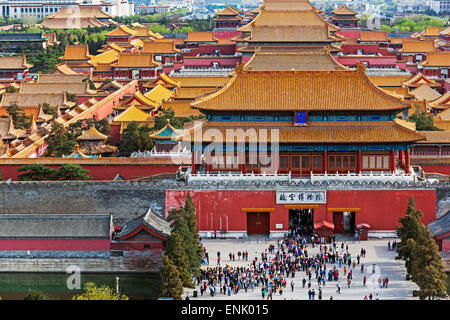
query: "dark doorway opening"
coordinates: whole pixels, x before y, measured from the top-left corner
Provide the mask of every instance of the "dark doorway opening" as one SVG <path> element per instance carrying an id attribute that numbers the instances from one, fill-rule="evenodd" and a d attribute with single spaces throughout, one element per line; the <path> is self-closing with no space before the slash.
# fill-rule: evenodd
<path id="1" fill-rule="evenodd" d="M 289 209 L 289 229 L 297 231 L 298 234 L 308 236 L 312 236 L 314 231 L 314 209 Z"/>
<path id="2" fill-rule="evenodd" d="M 333 219 L 334 229 L 333 233 L 340 234 L 351 234 L 355 233 L 355 212 L 333 212 Z"/>
<path id="3" fill-rule="evenodd" d="M 343 216 L 344 220 L 344 233 L 349 234 L 354 234 L 355 232 L 355 212 L 344 212 Z"/>

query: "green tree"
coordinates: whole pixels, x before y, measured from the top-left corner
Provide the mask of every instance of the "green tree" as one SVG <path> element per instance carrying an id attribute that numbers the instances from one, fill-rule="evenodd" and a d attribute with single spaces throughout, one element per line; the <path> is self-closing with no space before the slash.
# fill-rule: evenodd
<path id="1" fill-rule="evenodd" d="M 19 90 L 15 87 L 11 85 L 7 87 L 6 86 L 5 92 L 8 93 L 17 93 L 18 91 Z"/>
<path id="2" fill-rule="evenodd" d="M 434 297 L 444 297 L 447 293 L 447 285 L 446 281 L 447 277 L 442 260 L 442 256 L 439 254 L 437 246 L 432 233 L 428 226 L 421 224 L 422 234 L 423 236 L 417 240 L 409 239 L 410 245 L 413 249 L 412 251 L 414 258 L 411 262 L 411 269 L 412 279 L 420 288 L 419 295 L 420 299 L 434 299 Z"/>
<path id="3" fill-rule="evenodd" d="M 167 120 L 169 120 L 171 125 L 175 128 L 178 129 L 182 129 L 185 123 L 193 121 L 201 118 L 204 116 L 195 116 L 185 117 L 179 118 L 181 117 L 175 117 L 175 113 L 173 109 L 169 107 L 168 109 L 162 108 L 161 107 L 160 115 L 156 117 L 155 118 L 155 123 L 153 129 L 152 127 L 152 131 L 157 131 L 165 127 Z"/>
<path id="4" fill-rule="evenodd" d="M 132 152 L 139 151 L 152 150 L 154 146 L 154 142 L 150 135 L 150 128 L 147 126 L 149 125 L 139 126 L 138 122 L 132 121 L 123 132 L 123 136 L 118 146 L 120 156 L 130 156 Z"/>
<path id="5" fill-rule="evenodd" d="M 167 254 L 169 258 L 173 263 L 176 267 L 179 272 L 181 281 L 182 281 L 184 287 L 194 288 L 191 272 L 190 273 L 189 259 L 183 247 L 183 240 L 181 236 L 176 232 L 172 232 L 168 238 L 167 249 Z"/>
<path id="6" fill-rule="evenodd" d="M 91 180 L 92 178 L 88 175 L 89 171 L 84 169 L 79 165 L 75 164 L 63 164 L 54 174 L 55 181 L 56 180 L 67 180 L 65 181 L 74 180 Z"/>
<path id="7" fill-rule="evenodd" d="M 28 164 L 30 165 L 25 165 L 19 168 L 18 171 L 21 172 L 26 172 L 18 176 L 19 181 L 44 181 L 53 180 L 54 176 L 55 170 L 46 166 L 42 164 Z"/>
<path id="8" fill-rule="evenodd" d="M 23 111 L 23 108 L 19 107 L 17 103 L 12 103 L 11 105 L 7 107 L 7 112 L 12 119 L 14 124 L 14 127 L 18 129 L 27 129 L 31 128 L 32 121 L 31 117 L 26 115 Z"/>
<path id="9" fill-rule="evenodd" d="M 57 107 L 53 107 L 49 104 L 45 102 L 45 103 L 42 104 L 42 109 L 45 114 L 47 114 L 52 115 L 55 120 L 58 116 L 58 111 Z"/>
<path id="10" fill-rule="evenodd" d="M 188 221 L 187 221 L 184 207 L 178 209 L 174 209 L 169 212 L 168 220 L 173 221 L 171 225 L 171 232 L 176 232 L 180 234 L 183 240 L 183 247 L 189 259 L 189 266 L 191 274 L 196 275 L 198 274 L 198 269 L 201 264 L 201 259 L 200 264 L 198 263 L 197 252 L 198 248 L 196 246 L 194 242 L 194 236 L 191 232 L 188 225 Z"/>
<path id="11" fill-rule="evenodd" d="M 71 300 L 117 300 L 116 294 L 113 289 L 107 286 L 97 287 L 96 283 L 88 282 L 84 284 L 84 293 L 73 296 Z M 119 298 L 119 300 L 130 300 L 126 295 L 122 294 Z"/>
<path id="12" fill-rule="evenodd" d="M 39 291 L 37 291 L 31 290 L 24 298 L 24 300 L 50 300 L 50 298 L 45 294 Z"/>
<path id="13" fill-rule="evenodd" d="M 195 212 L 195 209 L 191 195 L 189 192 L 186 200 L 184 208 L 184 219 L 186 220 L 189 230 L 193 236 L 193 245 L 196 250 L 196 254 L 193 258 L 193 263 L 194 267 L 193 274 L 195 276 L 201 276 L 200 268 L 202 260 L 203 252 L 204 252 L 203 247 L 200 241 L 200 236 L 198 230 L 197 220 L 197 216 Z"/>
<path id="14" fill-rule="evenodd" d="M 53 122 L 51 131 L 45 139 L 47 146 L 46 156 L 55 157 L 62 157 L 63 154 L 67 155 L 71 153 L 74 149 L 77 143 L 75 136 L 65 129 L 63 125 Z"/>
<path id="15" fill-rule="evenodd" d="M 434 125 L 433 117 L 431 115 L 427 116 L 425 112 L 417 112 L 417 111 L 407 119 L 408 121 L 417 123 L 416 124 L 416 130 L 421 131 L 441 131 L 443 130 L 435 126 Z"/>
<path id="16" fill-rule="evenodd" d="M 75 102 L 77 103 L 78 101 L 75 94 L 74 94 L 64 91 L 66 96 L 67 100 L 71 102 Z"/>
<path id="17" fill-rule="evenodd" d="M 416 209 L 416 206 L 413 197 L 410 197 L 407 208 L 406 215 L 398 219 L 401 224 L 401 227 L 396 227 L 397 234 L 401 240 L 397 246 L 398 258 L 405 260 L 405 265 L 409 274 L 411 274 L 412 270 L 411 266 L 414 258 L 414 254 L 415 242 L 422 237 L 422 230 L 420 226 L 420 220 L 423 215 L 421 211 Z"/>
<path id="18" fill-rule="evenodd" d="M 160 297 L 172 298 L 176 300 L 181 300 L 183 292 L 183 286 L 182 282 L 180 278 L 180 274 L 176 266 L 172 263 L 167 255 L 162 255 L 162 266 L 160 270 L 160 275 L 162 283 L 160 293 Z"/>

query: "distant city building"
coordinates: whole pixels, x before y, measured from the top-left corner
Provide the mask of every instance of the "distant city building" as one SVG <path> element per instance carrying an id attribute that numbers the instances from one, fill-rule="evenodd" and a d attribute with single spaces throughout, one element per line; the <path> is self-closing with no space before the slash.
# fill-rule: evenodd
<path id="1" fill-rule="evenodd" d="M 144 15 L 149 14 L 159 13 L 168 12 L 170 11 L 170 6 L 166 5 L 149 5 L 141 4 L 137 6 L 136 5 L 135 10 L 136 14 Z"/>
<path id="2" fill-rule="evenodd" d="M 436 13 L 441 14 L 446 14 L 450 13 L 450 0 L 433 0 L 431 4 L 431 9 L 435 11 Z"/>
<path id="3" fill-rule="evenodd" d="M 22 19 L 26 17 L 33 17 L 40 19 L 57 12 L 64 7 L 76 7 L 80 5 L 96 5 L 100 6 L 101 10 L 113 16 L 128 16 L 134 14 L 134 2 L 126 0 L 107 0 L 103 1 L 97 0 L 0 0 L 0 12 L 2 17 L 7 18 L 11 18 Z"/>

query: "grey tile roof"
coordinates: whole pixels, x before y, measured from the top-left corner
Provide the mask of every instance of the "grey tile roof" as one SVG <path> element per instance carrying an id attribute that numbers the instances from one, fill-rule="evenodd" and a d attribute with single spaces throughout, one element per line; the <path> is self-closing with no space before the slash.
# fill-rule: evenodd
<path id="1" fill-rule="evenodd" d="M 99 214 L 0 214 L 0 238 L 93 238 L 109 238 L 112 227 L 111 219 L 111 215 Z"/>
<path id="2" fill-rule="evenodd" d="M 43 37 L 42 33 L 0 33 L 0 41 L 11 41 L 15 42 L 20 41 L 46 41 L 46 38 Z"/>
<path id="3" fill-rule="evenodd" d="M 445 214 L 445 215 L 429 224 L 428 225 L 435 237 L 438 237 L 447 233 L 450 232 L 450 211 Z"/>
<path id="4" fill-rule="evenodd" d="M 124 226 L 122 230 L 117 236 L 121 238 L 129 234 L 130 234 L 138 228 L 143 224 L 150 229 L 156 233 L 166 237 L 170 236 L 170 222 L 161 217 L 157 215 L 149 208 L 147 213 L 134 220 L 129 222 Z"/>

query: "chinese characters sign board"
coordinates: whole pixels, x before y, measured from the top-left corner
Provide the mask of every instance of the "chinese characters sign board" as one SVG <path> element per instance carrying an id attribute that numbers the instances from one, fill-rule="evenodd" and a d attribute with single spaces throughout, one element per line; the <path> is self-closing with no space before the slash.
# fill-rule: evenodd
<path id="1" fill-rule="evenodd" d="M 326 191 L 276 191 L 276 204 L 307 204 L 326 203 Z"/>

